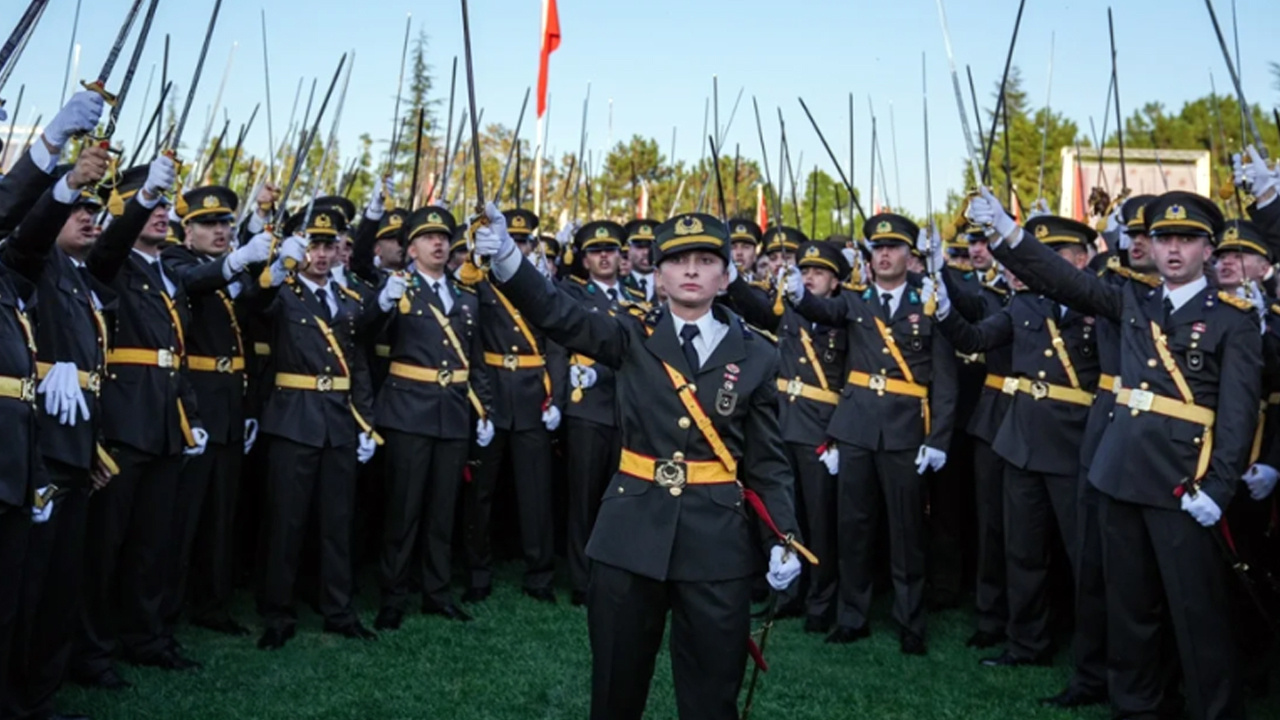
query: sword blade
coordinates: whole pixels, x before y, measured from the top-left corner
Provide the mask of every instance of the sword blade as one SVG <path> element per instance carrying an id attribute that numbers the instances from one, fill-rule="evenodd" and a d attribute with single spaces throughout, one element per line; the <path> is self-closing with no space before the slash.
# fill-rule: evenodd
<path id="1" fill-rule="evenodd" d="M 494 194 L 495 200 L 500 201 L 504 191 L 509 171 L 511 167 L 513 157 L 519 144 L 519 137 L 523 119 L 526 110 L 531 88 L 527 88 L 524 97 L 516 126 L 513 135 L 512 145 L 509 149 L 508 154 L 503 169 L 498 187 Z"/>
<path id="2" fill-rule="evenodd" d="M 113 135 L 125 100 L 130 88 L 146 43 L 159 0 L 152 0 L 149 4 L 132 54 L 123 79 L 120 86 L 115 95 L 115 102 L 112 106 L 107 125 L 103 134 L 103 139 L 108 142 Z"/>
<path id="3" fill-rule="evenodd" d="M 480 153 L 480 142 L 474 79 L 474 71 L 467 5 L 467 0 L 461 0 L 468 96 L 469 106 L 471 110 L 471 143 L 474 166 L 476 191 L 476 204 L 477 212 L 482 212 L 484 205 L 484 183 L 482 173 L 482 159 Z"/>
<path id="4" fill-rule="evenodd" d="M 121 27 L 98 76 L 96 81 L 99 86 L 103 86 L 108 80 L 120 53 L 126 41 L 142 5 L 143 0 L 134 0 L 124 22 Z"/>
<path id="5" fill-rule="evenodd" d="M 1216 36 L 1236 92 L 1237 98 L 1244 114 L 1247 125 L 1255 146 L 1264 159 L 1269 155 L 1244 94 L 1236 66 L 1233 61 L 1211 0 L 1205 0 L 1212 22 Z"/>
<path id="6" fill-rule="evenodd" d="M 180 143 L 182 136 L 199 83 L 205 61 L 222 2 L 222 0 L 216 0 L 207 28 L 192 80 L 183 109 L 178 122 L 169 140 L 170 149 L 176 150 Z"/>
<path id="7" fill-rule="evenodd" d="M 943 0 L 936 0 L 941 27 L 943 32 L 945 49 L 948 59 L 954 94 L 962 131 L 965 139 L 965 144 L 971 170 L 973 174 L 975 183 L 981 183 L 983 177 L 974 146 L 974 137 L 969 123 L 953 52 L 949 30 Z"/>

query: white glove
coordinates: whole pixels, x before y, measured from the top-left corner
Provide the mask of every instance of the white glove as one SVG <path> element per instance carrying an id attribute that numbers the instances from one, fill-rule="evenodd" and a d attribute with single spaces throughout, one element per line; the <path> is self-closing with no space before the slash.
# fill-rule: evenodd
<path id="1" fill-rule="evenodd" d="M 551 404 L 542 414 L 541 418 L 544 425 L 549 432 L 553 432 L 559 427 L 561 420 L 561 414 L 558 408 Z"/>
<path id="2" fill-rule="evenodd" d="M 90 415 L 87 404 L 79 384 L 77 366 L 71 362 L 56 362 L 38 386 L 37 392 L 45 394 L 45 410 L 48 415 L 57 417 L 62 425 L 75 426 L 79 419 L 88 419 Z"/>
<path id="3" fill-rule="evenodd" d="M 728 262 L 729 282 L 731 284 L 737 281 L 740 273 L 735 262 Z"/>
<path id="4" fill-rule="evenodd" d="M 1274 467 L 1260 463 L 1255 463 L 1248 470 L 1242 478 L 1248 487 L 1252 498 L 1256 500 L 1263 500 L 1270 496 L 1275 488 L 1280 475 Z"/>
<path id="5" fill-rule="evenodd" d="M 55 500 L 51 498 L 46 500 L 42 508 L 37 508 L 34 504 L 31 509 L 31 521 L 35 524 L 42 524 L 49 521 L 51 518 L 54 506 Z M 49 492 L 49 485 L 41 488 L 37 489 L 36 494 L 42 496 Z"/>
<path id="6" fill-rule="evenodd" d="M 393 196 L 393 185 L 391 179 L 388 177 L 373 187 L 370 199 L 364 211 L 364 216 L 369 219 L 375 221 L 381 220 L 385 211 L 385 199 Z"/>
<path id="7" fill-rule="evenodd" d="M 587 389 L 592 387 L 596 384 L 598 377 L 597 371 L 592 367 L 576 364 L 570 365 L 570 378 L 571 386 L 575 388 Z"/>
<path id="8" fill-rule="evenodd" d="M 485 211 L 488 221 L 488 225 L 482 225 L 475 231 L 475 253 L 483 257 L 501 258 L 506 257 L 508 253 L 516 251 L 515 243 L 507 230 L 505 218 L 493 202 L 488 202 L 485 207 Z"/>
<path id="9" fill-rule="evenodd" d="M 1268 311 L 1266 294 L 1258 282 L 1253 280 L 1248 280 L 1235 290 L 1235 295 L 1251 303 L 1255 312 L 1259 316 L 1262 333 L 1265 334 L 1267 326 L 1267 315 Z"/>
<path id="10" fill-rule="evenodd" d="M 778 270 L 778 275 L 776 281 L 776 285 L 783 288 L 792 302 L 799 303 L 803 298 L 806 291 L 801 273 L 793 267 L 783 267 Z"/>
<path id="11" fill-rule="evenodd" d="M 556 234 L 556 238 L 561 248 L 571 247 L 573 238 L 580 226 L 576 221 L 571 221 L 560 229 Z"/>
<path id="12" fill-rule="evenodd" d="M 841 249 L 841 253 L 852 269 L 858 266 L 857 252 L 851 248 L 845 247 Z"/>
<path id="13" fill-rule="evenodd" d="M 983 227 L 988 237 L 996 236 L 1001 239 L 1011 237 L 1016 231 L 1018 227 L 1015 221 L 1008 214 L 1000 203 L 986 187 L 980 187 L 978 196 L 971 199 L 965 215 L 973 223 Z"/>
<path id="14" fill-rule="evenodd" d="M 377 445 L 370 433 L 365 432 L 361 432 L 358 436 L 357 459 L 359 464 L 365 464 L 372 458 L 376 450 Z"/>
<path id="15" fill-rule="evenodd" d="M 290 236 L 282 241 L 279 250 L 279 258 L 282 260 L 291 258 L 299 264 L 303 262 L 306 256 L 308 245 L 307 241 L 300 237 L 296 236 Z"/>
<path id="16" fill-rule="evenodd" d="M 245 420 L 244 431 L 244 454 L 248 455 L 251 451 L 255 443 L 259 428 L 259 424 L 257 419 L 250 418 Z"/>
<path id="17" fill-rule="evenodd" d="M 380 308 L 385 312 L 390 312 L 404 295 L 409 281 L 402 274 L 393 274 L 388 277 L 386 282 L 378 297 L 378 303 Z"/>
<path id="18" fill-rule="evenodd" d="M 1183 493 L 1181 500 L 1181 508 L 1188 513 L 1200 524 L 1205 527 L 1210 527 L 1216 524 L 1221 518 L 1221 509 L 1217 504 L 1207 493 L 1199 492 L 1193 498 L 1190 493 Z"/>
<path id="19" fill-rule="evenodd" d="M 1121 250 L 1128 251 L 1132 246 L 1132 239 L 1127 230 L 1123 225 L 1117 229 L 1116 235 L 1118 248 Z"/>
<path id="20" fill-rule="evenodd" d="M 788 588 L 801 574 L 801 563 L 794 553 L 790 553 L 783 546 L 779 545 L 773 547 L 770 552 L 769 569 L 767 575 L 768 582 L 774 590 L 780 592 Z"/>
<path id="21" fill-rule="evenodd" d="M 492 421 L 485 419 L 481 419 L 477 421 L 476 430 L 476 442 L 478 446 L 482 448 L 487 447 L 493 440 L 495 431 Z"/>
<path id="22" fill-rule="evenodd" d="M 832 444 L 823 452 L 819 454 L 819 458 L 831 475 L 837 476 L 839 472 L 839 454 L 838 447 Z"/>
<path id="23" fill-rule="evenodd" d="M 172 159 L 164 155 L 159 155 L 151 162 L 143 188 L 147 194 L 153 197 L 158 197 L 166 194 L 174 185 L 176 181 L 176 168 Z"/>
<path id="24" fill-rule="evenodd" d="M 1032 219 L 1038 217 L 1050 215 L 1052 214 L 1046 199 L 1040 197 L 1032 206 L 1030 213 L 1028 215 L 1028 219 Z"/>
<path id="25" fill-rule="evenodd" d="M 264 262 L 269 259 L 273 241 L 271 234 L 267 233 L 259 233 L 250 239 L 247 243 L 230 253 L 227 258 L 226 265 L 232 275 L 238 274 L 253 263 Z"/>
<path id="26" fill-rule="evenodd" d="M 1254 197 L 1260 199 L 1280 187 L 1280 171 L 1274 171 L 1268 168 L 1266 161 L 1258 152 L 1254 146 L 1250 145 L 1246 149 L 1249 156 L 1249 163 L 1244 169 L 1245 178 Z M 1270 198 L 1265 202 L 1260 202 L 1259 207 L 1264 206 L 1275 198 Z"/>
<path id="27" fill-rule="evenodd" d="M 191 430 L 195 445 L 184 450 L 184 455 L 193 457 L 202 455 L 206 448 L 208 440 L 208 433 L 202 428 L 194 426 Z"/>
<path id="28" fill-rule="evenodd" d="M 945 266 L 945 258 L 943 254 L 941 239 L 935 230 L 931 237 L 928 229 L 922 228 L 919 232 L 916 243 L 916 249 L 920 252 L 922 257 L 928 258 L 930 264 L 929 267 L 935 270 L 939 270 Z"/>
<path id="29" fill-rule="evenodd" d="M 931 469 L 935 472 L 941 470 L 945 464 L 947 459 L 947 452 L 930 447 L 926 445 L 922 445 L 919 449 L 916 460 L 916 465 L 918 474 L 923 475 L 927 469 Z"/>
<path id="30" fill-rule="evenodd" d="M 104 108 L 104 99 L 95 92 L 82 91 L 74 94 L 64 107 L 60 109 L 43 131 L 43 137 L 53 147 L 61 149 L 71 137 L 92 131 L 97 125 Z"/>
<path id="31" fill-rule="evenodd" d="M 950 314 L 952 310 L 952 305 L 949 298 L 949 293 L 945 281 L 935 282 L 932 277 L 926 276 L 922 282 L 922 296 L 927 299 L 932 294 L 936 300 L 936 317 L 940 320 L 946 319 Z"/>
<path id="32" fill-rule="evenodd" d="M 1240 189 L 1249 192 L 1249 188 L 1241 153 L 1232 153 L 1232 172 L 1233 184 Z"/>

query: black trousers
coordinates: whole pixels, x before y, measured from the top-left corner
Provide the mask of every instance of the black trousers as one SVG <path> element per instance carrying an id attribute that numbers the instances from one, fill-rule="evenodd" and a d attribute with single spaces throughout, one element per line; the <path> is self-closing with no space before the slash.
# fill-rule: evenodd
<path id="1" fill-rule="evenodd" d="M 267 436 L 270 474 L 267 483 L 265 575 L 259 600 L 259 611 L 269 629 L 285 630 L 296 623 L 294 608 L 294 587 L 298 572 L 308 517 L 314 503 L 318 522 L 320 591 L 318 601 L 319 610 L 328 625 L 346 626 L 357 620 L 351 603 L 353 586 L 351 556 L 352 517 L 357 469 L 356 445 L 310 447 L 276 436 Z"/>
<path id="2" fill-rule="evenodd" d="M 839 604 L 837 622 L 842 627 L 860 628 L 866 625 L 872 597 L 875 562 L 876 529 L 883 505 L 888 520 L 891 575 L 894 589 L 892 616 L 902 630 L 923 638 L 926 626 L 923 600 L 926 568 L 925 478 L 917 473 L 915 465 L 916 451 L 873 451 L 846 444 L 840 444 L 840 471 L 836 503 L 839 516 Z"/>
<path id="3" fill-rule="evenodd" d="M 390 430 L 381 430 L 384 439 L 386 494 L 380 567 L 382 606 L 404 612 L 410 590 L 412 562 L 416 558 L 420 563 L 420 573 L 424 600 L 440 607 L 453 603 L 449 587 L 451 577 L 452 543 L 457 504 L 463 483 L 463 472 L 468 456 L 469 440 L 444 440 Z"/>
<path id="4" fill-rule="evenodd" d="M 86 525 L 86 563 L 81 633 L 71 673 L 89 679 L 109 670 L 117 650 L 134 659 L 146 659 L 168 650 L 172 640 L 166 633 L 163 612 L 173 547 L 172 520 L 179 490 L 184 455 L 155 456 L 122 444 L 108 447 L 121 471 L 106 487 L 91 494 Z"/>
<path id="5" fill-rule="evenodd" d="M 210 444 L 202 454 L 188 459 L 183 471 L 183 486 L 178 498 L 174 519 L 175 550 L 169 588 L 166 594 L 165 617 L 171 631 L 178 620 L 185 604 L 189 604 L 192 618 L 210 621 L 227 619 L 227 608 L 234 585 L 233 568 L 235 516 L 240 473 L 243 459 L 243 444 Z"/>
<path id="6" fill-rule="evenodd" d="M 464 502 L 466 521 L 467 556 L 471 587 L 486 588 L 491 586 L 493 557 L 491 520 L 494 496 L 504 458 L 510 453 L 512 464 L 519 521 L 522 552 L 526 565 L 524 584 L 525 589 L 544 589 L 550 587 L 554 571 L 554 530 L 552 518 L 551 435 L 546 430 L 540 428 L 526 431 L 496 430 L 491 444 L 478 452 L 479 464 L 464 491 Z"/>
<path id="7" fill-rule="evenodd" d="M 1053 530 L 1056 525 L 1074 573 L 1076 558 L 1077 477 L 1034 473 L 1006 464 L 1005 479 L 1005 525 L 1009 613 L 1007 650 L 1012 656 L 1023 659 L 1040 658 L 1051 652 L 1052 638 L 1050 622 L 1049 577 L 1054 543 Z"/>
<path id="8" fill-rule="evenodd" d="M 22 576 L 18 630 L 13 643 L 8 688 L 0 716 L 8 718 L 44 718 L 51 714 L 55 697 L 65 679 L 70 661 L 81 609 L 85 545 L 85 526 L 89 502 L 88 473 L 45 458 L 50 482 L 66 490 L 57 496 L 49 520 L 31 527 Z"/>
<path id="9" fill-rule="evenodd" d="M 1164 616 L 1171 619 L 1190 717 L 1202 720 L 1244 717 L 1228 601 L 1224 559 L 1211 534 L 1221 529 L 1201 527 L 1187 512 L 1136 505 L 1103 495 L 1099 519 L 1102 529 L 1108 620 L 1110 693 L 1115 717 L 1154 718 L 1169 704 L 1167 644 L 1164 640 Z"/>
<path id="10" fill-rule="evenodd" d="M 785 448 L 796 479 L 797 514 L 805 520 L 804 538 L 808 547 L 820 560 L 819 565 L 808 567 L 808 591 L 804 601 L 807 616 L 833 621 L 839 573 L 837 493 L 838 485 L 837 477 L 830 474 L 819 458 L 816 446 L 788 443 Z"/>
<path id="11" fill-rule="evenodd" d="M 998 635 L 1006 633 L 1009 616 L 1006 575 L 1004 512 L 1004 483 L 1005 461 L 983 440 L 971 437 L 973 447 L 978 549 L 975 597 L 976 627 L 978 631 Z"/>
<path id="12" fill-rule="evenodd" d="M 1107 657 L 1108 649 L 1106 591 L 1103 552 L 1103 533 L 1100 521 L 1102 494 L 1087 480 L 1088 468 L 1082 467 L 1078 483 L 1075 592 L 1075 627 L 1073 639 L 1073 656 L 1075 667 L 1070 686 L 1080 691 L 1091 694 L 1105 695 L 1107 690 Z"/>
<path id="13" fill-rule="evenodd" d="M 568 482 L 567 555 L 572 590 L 582 592 L 588 590 L 590 562 L 585 553 L 585 548 L 593 529 L 602 497 L 609 482 L 618 467 L 620 454 L 619 434 L 615 428 L 586 420 L 570 417 L 565 419 L 567 451 L 566 474 Z"/>
<path id="14" fill-rule="evenodd" d="M 10 674 L 9 669 L 12 653 L 11 645 L 17 630 L 20 602 L 20 588 L 31 523 L 29 508 L 4 505 L 0 504 L 0 577 L 13 579 L 6 592 L 0 592 L 0 709 L 4 708 L 8 702 Z"/>
<path id="15" fill-rule="evenodd" d="M 592 693 L 590 717 L 594 720 L 639 720 L 643 715 L 668 612 L 671 616 L 670 652 L 678 714 L 680 720 L 736 720 L 738 697 L 747 660 L 747 641 L 750 630 L 750 578 L 713 582 L 658 581 L 609 565 L 593 562 L 588 597 L 588 623 L 592 657 Z"/>

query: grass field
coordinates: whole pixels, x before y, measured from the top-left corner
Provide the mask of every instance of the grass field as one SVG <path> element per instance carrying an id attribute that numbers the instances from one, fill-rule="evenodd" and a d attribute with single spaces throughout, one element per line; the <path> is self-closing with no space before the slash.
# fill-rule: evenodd
<path id="1" fill-rule="evenodd" d="M 584 609 L 568 606 L 566 591 L 557 607 L 537 603 L 520 595 L 518 569 L 507 565 L 500 573 L 493 597 L 473 609 L 477 621 L 463 625 L 430 616 L 410 615 L 402 629 L 365 644 L 320 634 L 320 619 L 305 609 L 300 618 L 299 635 L 282 650 L 270 654 L 254 648 L 255 638 L 229 638 L 190 627 L 179 632 L 187 654 L 205 663 L 203 670 L 186 674 L 123 666 L 120 672 L 136 686 L 119 694 L 68 687 L 60 701 L 61 710 L 89 713 L 96 720 L 247 718 L 251 719 L 416 719 L 515 720 L 587 717 L 590 661 Z M 1078 718 L 1102 720 L 1110 715 L 1104 708 L 1067 712 L 1041 709 L 1034 700 L 1058 692 L 1070 674 L 1062 652 L 1055 668 L 983 669 L 977 661 L 988 653 L 963 647 L 972 627 L 967 609 L 931 616 L 928 657 L 900 656 L 885 599 L 879 599 L 871 639 L 849 646 L 824 645 L 820 637 L 802 633 L 802 620 L 779 621 L 769 641 L 768 656 L 773 669 L 762 678 L 752 717 L 773 720 L 885 719 Z M 660 657 L 646 717 L 676 718 L 669 663 Z M 378 603 L 373 587 L 366 581 L 360 603 L 365 623 L 371 625 Z M 1280 704 L 1274 700 L 1250 707 L 1252 717 L 1280 717 Z M 249 596 L 243 595 L 236 610 L 240 620 L 257 628 Z"/>

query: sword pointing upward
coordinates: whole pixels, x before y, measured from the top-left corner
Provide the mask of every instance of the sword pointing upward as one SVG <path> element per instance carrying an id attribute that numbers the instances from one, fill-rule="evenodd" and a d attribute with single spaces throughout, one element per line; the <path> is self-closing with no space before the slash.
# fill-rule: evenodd
<path id="1" fill-rule="evenodd" d="M 115 105 L 117 96 L 105 91 L 105 85 L 116 63 L 138 14 L 140 10 L 143 0 L 134 0 L 96 80 L 92 82 L 82 82 L 82 86 L 87 90 L 99 94 L 107 104 Z"/>
<path id="2" fill-rule="evenodd" d="M 1264 159 L 1268 157 L 1268 152 L 1245 97 L 1236 67 L 1229 51 L 1211 0 L 1206 0 L 1206 5 L 1226 64 L 1235 89 L 1240 106 L 1244 115 L 1255 146 Z"/>
<path id="3" fill-rule="evenodd" d="M 176 157 L 176 150 L 179 146 L 180 142 L 200 80 L 204 63 L 223 0 L 216 0 L 206 31 L 204 41 L 197 62 L 193 77 L 182 112 L 169 140 L 167 152 L 171 158 Z"/>
<path id="4" fill-rule="evenodd" d="M 973 136 L 969 123 L 954 57 L 943 0 L 936 0 L 941 27 L 943 32 L 945 48 L 947 54 L 955 97 L 962 130 L 964 137 L 971 170 L 975 183 L 981 184 L 983 176 L 977 153 L 973 144 Z"/>
<path id="5" fill-rule="evenodd" d="M 470 112 L 471 140 L 476 189 L 476 213 L 483 217 L 484 207 L 484 182 L 482 172 L 482 161 L 480 151 L 480 142 L 474 79 L 474 67 L 472 57 L 467 0 L 461 0 L 461 4 L 465 49 L 465 57 L 468 97 Z"/>
<path id="6" fill-rule="evenodd" d="M 102 136 L 102 141 L 106 147 L 115 131 L 119 116 L 137 69 L 138 64 L 146 43 L 159 0 L 151 0 L 148 7 L 138 38 L 119 89 L 114 99 L 108 121 Z"/>

